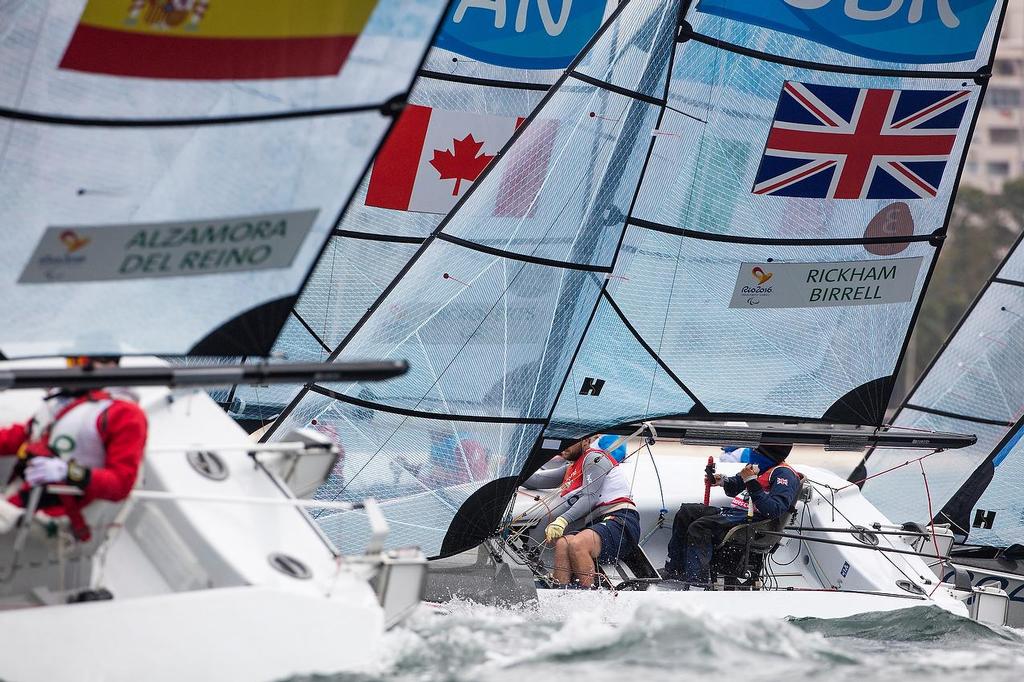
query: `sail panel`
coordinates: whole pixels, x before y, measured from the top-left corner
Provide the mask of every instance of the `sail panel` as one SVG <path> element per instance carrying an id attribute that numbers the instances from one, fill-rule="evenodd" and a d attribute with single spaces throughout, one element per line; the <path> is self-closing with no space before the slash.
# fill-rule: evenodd
<path id="1" fill-rule="evenodd" d="M 1018 249 L 1014 248 L 1008 256 L 999 271 L 997 276 L 1002 279 L 1018 282 L 1024 282 L 1024 249 Z"/>
<path id="2" fill-rule="evenodd" d="M 673 49 L 678 17 L 677 8 L 673 3 L 663 3 L 662 7 L 652 13 L 638 2 L 624 8 L 618 17 L 613 30 L 608 32 L 592 47 L 575 68 L 578 73 L 619 88 L 658 100 L 663 99 L 667 72 L 662 70 L 651 70 L 650 65 L 666 64 Z"/>
<path id="3" fill-rule="evenodd" d="M 0 349 L 7 355 L 85 353 L 137 353 L 184 354 L 214 330 L 245 310 L 295 296 L 347 198 L 343 188 L 353 186 L 361 169 L 359 163 L 339 163 L 338 159 L 366 159 L 388 122 L 376 112 L 338 117 L 285 120 L 267 124 L 150 130 L 134 128 L 91 129 L 0 121 L 0 133 L 9 139 L 0 171 L 3 222 L 26 227 L 9 231 L 1 264 L 14 275 L 0 288 L 9 316 L 22 322 L 0 332 Z M 239 339 L 239 347 L 265 354 L 271 339 Z M 168 324 L 152 324 L 155 310 L 166 312 Z"/>
<path id="4" fill-rule="evenodd" d="M 732 0 L 699 0 L 687 16 L 696 35 L 772 56 L 848 68 L 918 70 L 923 71 L 972 73 L 988 64 L 1004 3 L 1000 0 L 967 0 L 955 4 L 944 0 L 887 0 L 883 2 L 866 2 L 862 0 L 759 0 L 755 2 L 736 2 Z"/>
<path id="5" fill-rule="evenodd" d="M 1002 438 L 1007 428 L 998 426 L 922 412 L 905 407 L 893 424 L 898 427 L 957 433 L 975 434 L 978 439 L 975 445 L 953 451 L 941 452 L 922 460 L 927 476 L 928 491 L 924 487 L 920 466 L 915 460 L 929 452 L 876 448 L 871 453 L 867 475 L 875 476 L 863 484 L 863 493 L 866 498 L 895 523 L 912 521 L 924 524 L 930 521 L 928 494 L 930 490 L 932 514 L 937 515 L 946 502 L 952 498 L 976 468 L 983 463 Z M 938 518 L 936 523 L 949 523 L 946 519 Z"/>
<path id="6" fill-rule="evenodd" d="M 536 112 L 533 124 L 524 130 L 508 153 L 505 165 L 494 171 L 495 179 L 472 194 L 460 207 L 460 215 L 467 218 L 445 228 L 446 233 L 481 245 L 529 257 L 610 268 L 636 186 L 659 107 L 573 80 L 571 90 L 559 92 Z"/>
<path id="7" fill-rule="evenodd" d="M 418 248 L 417 244 L 391 243 L 374 240 L 336 237 L 332 239 L 318 266 L 295 307 L 296 312 L 306 321 L 324 344 L 333 351 L 361 317 L 369 310 L 384 289 L 394 278 Z M 275 347 L 275 351 L 292 354 L 282 338 Z"/>
<path id="8" fill-rule="evenodd" d="M 594 320 L 585 337 L 577 360 L 574 364 L 545 431 L 545 437 L 575 439 L 626 423 L 635 423 L 649 418 L 687 414 L 695 405 L 694 401 L 657 361 L 628 328 L 607 298 L 601 301 Z"/>
<path id="9" fill-rule="evenodd" d="M 501 418 L 545 419 L 598 295 L 602 281 L 593 273 L 502 258 L 439 240 L 429 246 L 348 343 L 337 360 L 372 357 L 409 359 L 410 369 L 403 377 L 371 387 L 379 402 L 387 406 L 445 415 L 488 415 Z M 561 295 L 575 297 L 579 305 L 555 307 Z M 353 396 L 359 387 L 332 387 Z M 552 326 L 564 325 L 565 335 L 552 334 Z"/>
<path id="10" fill-rule="evenodd" d="M 725 251 L 721 243 L 631 227 L 640 241 L 632 261 L 609 282 L 609 292 L 633 326 L 711 414 L 744 414 L 817 419 L 828 415 L 840 422 L 877 423 L 884 409 L 888 392 L 856 394 L 858 388 L 880 381 L 883 385 L 894 371 L 898 355 L 935 251 L 930 245 L 913 243 L 895 259 L 875 256 L 860 246 L 775 246 L 732 244 Z M 909 275 L 899 296 L 888 301 L 853 301 L 856 288 L 868 285 L 866 281 L 842 283 L 847 295 L 814 294 L 814 283 L 778 281 L 792 267 L 801 280 L 828 278 L 881 276 L 897 264 Z M 772 302 L 772 297 L 798 286 L 809 286 L 808 295 L 789 308 Z M 843 418 L 833 409 L 845 397 L 850 398 Z M 808 300 L 816 295 L 834 299 L 818 306 Z M 759 277 L 778 284 L 759 287 Z M 870 296 L 884 295 L 872 286 Z"/>
<path id="11" fill-rule="evenodd" d="M 124 119 L 200 117 L 258 114 L 381 103 L 402 92 L 445 3 L 436 0 L 411 4 L 395 0 L 299 0 L 283 3 L 272 0 L 197 0 L 175 3 L 192 9 L 167 13 L 156 0 L 67 2 L 49 0 L 8 4 L 0 12 L 0 64 L 0 106 L 43 114 Z M 196 11 L 201 4 L 211 6 L 205 14 Z"/>
<path id="12" fill-rule="evenodd" d="M 957 172 L 969 138 L 968 129 L 981 88 L 971 81 L 939 79 L 925 81 L 861 76 L 801 69 L 733 54 L 691 40 L 679 48 L 673 73 L 668 112 L 658 131 L 656 150 L 634 215 L 651 221 L 709 233 L 761 238 L 826 239 L 929 235 L 944 224 L 947 207 L 956 188 Z M 897 252 L 902 244 L 877 246 Z"/>
<path id="13" fill-rule="evenodd" d="M 310 391 L 280 427 L 285 434 L 292 427 L 312 427 L 339 443 L 344 456 L 327 484 L 320 488 L 315 497 L 320 500 L 359 502 L 372 496 L 380 503 L 391 529 L 386 542 L 389 547 L 420 546 L 429 556 L 438 554 L 452 517 L 470 496 L 491 480 L 516 475 L 539 437 L 541 426 L 533 424 L 495 423 L 420 418 L 361 407 Z M 366 543 L 365 517 L 357 512 L 321 515 L 318 520 L 330 539 L 343 551 L 356 551 Z"/>
<path id="14" fill-rule="evenodd" d="M 1020 481 L 1024 471 L 1024 430 L 1019 423 L 1015 428 L 993 452 L 985 463 L 974 471 L 982 475 L 971 476 L 977 481 L 976 489 L 971 489 L 971 479 L 964 485 L 953 498 L 950 504 L 956 504 L 960 496 L 964 497 L 966 517 L 961 520 L 962 525 L 970 524 L 970 543 L 1001 547 L 1024 543 L 1024 501 L 1020 493 Z"/>
<path id="15" fill-rule="evenodd" d="M 913 393 L 910 404 L 975 418 L 1012 422 L 1024 407 L 1024 355 L 1020 351 L 1020 339 L 1024 338 L 1024 293 L 1017 286 L 992 283 Z"/>
<path id="16" fill-rule="evenodd" d="M 300 76 L 290 73 L 266 79 L 173 76 L 147 71 L 133 74 L 63 61 L 54 40 L 79 40 L 82 21 L 102 24 L 119 12 L 112 4 L 92 0 L 82 3 L 7 3 L 0 16 L 9 20 L 0 36 L 5 68 L 0 76 L 0 107 L 0 136 L 7 141 L 0 155 L 0 219 L 10 230 L 2 263 L 12 275 L 0 289 L 9 317 L 22 322 L 0 333 L 0 351 L 7 356 L 57 354 L 266 355 L 364 167 L 391 121 L 376 108 L 395 95 L 403 93 L 447 2 L 430 0 L 408 7 L 398 0 L 357 0 L 344 4 L 315 0 L 283 4 L 258 0 L 268 12 L 254 12 L 252 3 L 226 0 L 204 15 L 205 1 L 166 4 L 144 1 L 123 4 L 135 25 L 119 23 L 101 46 L 112 54 L 134 40 L 215 40 L 207 31 L 245 30 L 251 21 L 270 31 L 306 30 L 302 26 L 330 27 L 333 16 L 369 31 L 331 75 Z M 53 114 L 49 120 L 23 120 L 23 111 Z M 331 115 L 311 115 L 306 108 L 343 107 Z M 260 117 L 269 112 L 296 114 L 270 120 Z M 299 20 L 311 12 L 320 19 L 310 25 Z M 363 112 L 346 110 L 348 104 L 371 107 Z M 239 114 L 254 116 L 250 121 L 230 121 Z M 183 62 L 193 57 L 186 49 L 178 55 Z M 303 58 L 292 50 L 284 60 Z"/>

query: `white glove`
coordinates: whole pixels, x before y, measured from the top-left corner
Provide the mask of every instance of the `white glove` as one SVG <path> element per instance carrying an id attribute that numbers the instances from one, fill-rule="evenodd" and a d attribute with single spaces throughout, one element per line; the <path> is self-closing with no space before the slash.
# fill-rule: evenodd
<path id="1" fill-rule="evenodd" d="M 25 479 L 29 485 L 34 487 L 51 483 L 60 483 L 66 481 L 68 470 L 68 464 L 62 459 L 55 457 L 33 457 L 25 468 Z"/>
<path id="2" fill-rule="evenodd" d="M 755 464 L 748 464 L 740 470 L 739 474 L 744 482 L 747 482 L 757 478 L 759 474 L 759 467 Z"/>

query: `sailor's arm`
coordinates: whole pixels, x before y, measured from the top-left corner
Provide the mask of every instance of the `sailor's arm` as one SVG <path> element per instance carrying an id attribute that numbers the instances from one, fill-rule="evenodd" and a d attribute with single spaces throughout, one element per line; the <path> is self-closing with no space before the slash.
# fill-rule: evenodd
<path id="1" fill-rule="evenodd" d="M 144 413 L 136 404 L 118 401 L 106 411 L 106 427 L 102 435 L 105 451 L 105 461 L 102 467 L 91 468 L 74 465 L 68 467 L 68 482 L 81 488 L 94 498 L 115 501 L 123 500 L 128 496 L 136 480 L 141 463 L 147 436 L 147 421 Z"/>
<path id="2" fill-rule="evenodd" d="M 734 497 L 740 494 L 746 487 L 746 485 L 739 474 L 734 474 L 736 475 L 721 478 L 721 485 L 726 495 L 730 497 Z"/>
<path id="3" fill-rule="evenodd" d="M 567 462 L 555 468 L 538 470 L 523 483 L 523 487 L 533 490 L 555 488 L 560 486 L 564 478 L 565 472 L 570 463 Z"/>
<path id="4" fill-rule="evenodd" d="M 800 484 L 799 477 L 790 469 L 786 467 L 778 467 L 771 474 L 768 491 L 764 491 L 756 479 L 752 479 L 747 485 L 751 499 L 760 515 L 772 519 L 779 519 L 790 510 L 795 503 Z"/>
<path id="5" fill-rule="evenodd" d="M 0 428 L 0 456 L 17 454 L 20 447 L 27 441 L 28 435 L 28 428 L 26 424 L 15 424 L 4 428 Z"/>

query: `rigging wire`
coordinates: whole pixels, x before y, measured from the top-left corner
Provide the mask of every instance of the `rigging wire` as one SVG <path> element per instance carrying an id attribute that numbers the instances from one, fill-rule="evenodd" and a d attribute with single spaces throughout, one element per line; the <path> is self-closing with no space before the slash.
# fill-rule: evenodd
<path id="1" fill-rule="evenodd" d="M 941 558 L 941 553 L 939 550 L 935 531 L 934 518 L 932 503 L 928 481 L 922 461 L 918 462 L 922 474 L 926 495 L 928 510 L 929 525 L 933 547 L 936 556 Z M 935 586 L 929 594 L 930 598 L 941 585 L 942 581 L 940 577 Z M 944 563 L 942 559 L 938 559 L 940 568 L 940 576 L 942 575 L 940 566 Z"/>

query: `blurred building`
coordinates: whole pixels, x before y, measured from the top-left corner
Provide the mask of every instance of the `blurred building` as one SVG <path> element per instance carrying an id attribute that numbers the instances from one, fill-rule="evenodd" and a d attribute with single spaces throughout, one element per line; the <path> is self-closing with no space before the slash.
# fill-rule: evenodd
<path id="1" fill-rule="evenodd" d="M 991 193 L 1000 192 L 1004 181 L 1024 175 L 1024 85 L 1024 0 L 1009 0 L 993 69 L 993 74 L 978 121 L 962 179 L 962 184 L 974 186 Z"/>

